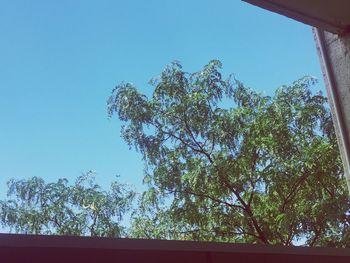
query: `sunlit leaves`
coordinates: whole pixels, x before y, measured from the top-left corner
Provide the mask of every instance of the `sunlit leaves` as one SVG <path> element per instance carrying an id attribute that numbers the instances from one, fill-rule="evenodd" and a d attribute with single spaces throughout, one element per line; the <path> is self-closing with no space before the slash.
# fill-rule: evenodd
<path id="1" fill-rule="evenodd" d="M 220 61 L 213 60 L 200 71 L 193 73 L 185 72 L 178 62 L 172 64 L 150 83 L 155 91 L 149 99 L 130 84 L 122 84 L 116 87 L 109 101 L 109 115 L 116 114 L 124 124 L 122 134 L 127 143 L 141 152 L 148 168 L 145 179 L 150 189 L 144 196 L 142 209 L 134 214 L 133 236 L 143 237 L 227 241 L 291 245 L 296 240 L 305 238 L 308 245 L 332 244 L 330 240 L 338 240 L 332 245 L 345 246 L 349 243 L 348 234 L 336 237 L 341 230 L 348 231 L 349 220 L 349 202 L 336 140 L 327 100 L 321 93 L 314 95 L 310 88 L 317 81 L 311 77 L 304 77 L 287 86 L 277 89 L 274 96 L 266 96 L 246 87 L 234 78 L 223 79 Z M 148 228 L 146 232 L 142 228 L 143 222 Z"/>

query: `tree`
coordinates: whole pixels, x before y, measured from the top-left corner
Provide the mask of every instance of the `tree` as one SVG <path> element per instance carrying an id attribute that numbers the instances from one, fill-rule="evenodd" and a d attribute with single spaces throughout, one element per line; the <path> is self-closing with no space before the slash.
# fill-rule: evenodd
<path id="1" fill-rule="evenodd" d="M 112 183 L 109 191 L 103 191 L 100 186 L 94 183 L 93 172 L 89 172 L 79 176 L 74 185 L 69 185 L 67 179 L 60 179 L 55 183 L 46 183 L 43 179 L 36 177 L 26 180 L 10 180 L 8 183 L 8 200 L 0 201 L 0 219 L 3 227 L 7 227 L 18 233 L 39 234 L 84 235 L 110 237 L 120 237 L 125 235 L 125 230 L 121 223 L 122 217 L 131 207 L 131 203 L 134 193 L 126 188 L 126 186 L 116 182 Z"/>
<path id="2" fill-rule="evenodd" d="M 296 240 L 305 239 L 305 245 L 350 246 L 349 215 L 349 200 L 331 117 L 326 98 L 320 94 L 313 95 L 310 89 L 315 83 L 315 78 L 305 77 L 290 85 L 279 88 L 272 97 L 253 91 L 232 77 L 224 79 L 220 71 L 221 63 L 214 59 L 199 72 L 186 73 L 178 62 L 166 67 L 159 77 L 149 82 L 155 89 L 150 98 L 139 92 L 131 83 L 122 83 L 115 88 L 108 102 L 109 116 L 116 114 L 123 123 L 122 136 L 127 143 L 141 153 L 146 165 L 144 180 L 149 188 L 140 202 L 139 210 L 135 213 L 131 233 L 135 237 L 202 240 L 292 245 Z"/>

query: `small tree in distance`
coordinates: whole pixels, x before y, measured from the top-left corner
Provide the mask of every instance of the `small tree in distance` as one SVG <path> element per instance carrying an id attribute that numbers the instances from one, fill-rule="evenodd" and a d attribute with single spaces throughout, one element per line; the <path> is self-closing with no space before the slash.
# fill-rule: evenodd
<path id="1" fill-rule="evenodd" d="M 125 185 L 120 184 L 116 182 L 112 183 L 109 191 L 102 190 L 100 186 L 94 183 L 94 178 L 92 172 L 82 174 L 77 179 L 74 185 L 69 185 L 67 179 L 60 179 L 55 183 L 46 183 L 43 179 L 36 177 L 26 180 L 10 180 L 8 183 L 8 199 L 4 201 L 0 201 L 0 217 L 2 225 L 18 233 L 37 234 L 48 234 L 88 236 L 117 237 L 125 236 L 125 229 L 121 224 L 122 217 L 131 207 L 131 203 L 135 193 L 127 189 Z"/>
<path id="2" fill-rule="evenodd" d="M 108 102 L 110 116 L 116 114 L 123 123 L 122 136 L 127 143 L 142 154 L 147 168 L 144 179 L 150 188 L 144 194 L 134 218 L 131 233 L 133 237 L 150 238 L 181 239 L 292 245 L 296 240 L 305 239 L 305 245 L 346 246 L 350 245 L 349 216 L 349 200 L 331 117 L 326 98 L 320 94 L 313 95 L 309 88 L 316 82 L 312 77 L 304 77 L 291 85 L 279 88 L 273 97 L 265 96 L 246 87 L 235 79 L 224 79 L 220 71 L 221 63 L 214 59 L 199 72 L 186 73 L 179 63 L 174 63 L 165 69 L 160 76 L 151 82 L 154 88 L 153 96 L 149 98 L 141 93 L 131 83 L 122 83 L 115 88 Z"/>

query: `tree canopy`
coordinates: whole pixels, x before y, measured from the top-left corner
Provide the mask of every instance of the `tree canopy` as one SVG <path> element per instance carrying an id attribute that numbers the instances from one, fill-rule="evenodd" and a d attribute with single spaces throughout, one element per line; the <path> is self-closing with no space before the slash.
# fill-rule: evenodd
<path id="1" fill-rule="evenodd" d="M 314 94 L 311 90 L 316 81 L 313 77 L 304 77 L 287 86 L 282 86 L 270 97 L 245 86 L 233 77 L 223 78 L 220 61 L 213 60 L 200 71 L 193 73 L 185 72 L 179 63 L 173 63 L 150 82 L 154 93 L 149 97 L 143 94 L 131 83 L 122 83 L 116 87 L 108 101 L 108 116 L 116 115 L 123 124 L 121 135 L 128 145 L 142 154 L 145 165 L 144 183 L 149 187 L 141 196 L 136 207 L 131 206 L 135 193 L 120 183 L 114 182 L 108 192 L 95 183 L 90 173 L 81 175 L 72 186 L 64 178 L 55 183 L 46 183 L 43 179 L 36 177 L 26 180 L 11 180 L 8 185 L 8 198 L 0 202 L 0 222 L 4 226 L 21 233 L 76 235 L 194 240 L 292 245 L 303 243 L 308 246 L 325 246 L 350 247 L 350 202 L 330 112 L 326 98 L 320 93 Z M 123 215 L 132 210 L 130 227 L 127 231 L 121 224 Z"/>
<path id="2" fill-rule="evenodd" d="M 313 94 L 310 88 L 316 83 L 313 77 L 304 77 L 287 86 L 277 89 L 274 96 L 267 96 L 248 88 L 232 77 L 222 78 L 220 61 L 213 60 L 200 71 L 193 73 L 185 72 L 179 63 L 170 64 L 159 76 L 150 82 L 155 89 L 150 99 L 130 83 L 122 83 L 115 88 L 108 102 L 109 116 L 115 114 L 123 123 L 122 136 L 127 143 L 141 153 L 147 167 L 144 179 L 149 188 L 144 194 L 134 218 L 131 234 L 136 237 L 222 241 L 292 245 L 296 240 L 305 239 L 305 245 L 346 246 L 350 245 L 349 218 L 349 200 L 331 117 L 326 98 L 321 93 Z"/>
<path id="3" fill-rule="evenodd" d="M 100 186 L 94 183 L 94 178 L 92 172 L 88 172 L 79 176 L 73 185 L 69 185 L 68 179 L 60 179 L 54 183 L 46 183 L 42 178 L 34 177 L 27 180 L 10 180 L 8 183 L 8 199 L 0 202 L 0 217 L 2 225 L 8 227 L 18 233 L 43 234 L 76 235 L 83 235 L 109 237 L 120 237 L 125 235 L 125 230 L 121 223 L 122 217 L 131 207 L 131 203 L 134 193 L 125 186 L 116 182 L 112 183 L 109 191 L 102 190 Z"/>

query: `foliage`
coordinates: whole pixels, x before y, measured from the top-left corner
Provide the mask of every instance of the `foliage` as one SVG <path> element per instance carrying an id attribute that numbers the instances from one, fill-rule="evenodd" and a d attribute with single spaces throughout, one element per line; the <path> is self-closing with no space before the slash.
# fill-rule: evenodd
<path id="1" fill-rule="evenodd" d="M 130 209 L 131 203 L 134 193 L 122 185 L 116 182 L 112 183 L 109 191 L 103 191 L 100 186 L 94 183 L 94 178 L 91 171 L 80 176 L 73 185 L 69 185 L 67 179 L 60 179 L 55 183 L 46 183 L 43 179 L 36 177 L 26 180 L 10 180 L 8 183 L 8 199 L 4 201 L 0 201 L 0 217 L 2 225 L 11 229 L 18 233 L 73 235 L 83 235 L 113 237 L 119 237 L 125 234 L 124 228 L 121 225 L 121 221 L 124 214 Z"/>
<path id="2" fill-rule="evenodd" d="M 151 81 L 154 91 L 151 99 L 142 94 L 131 83 L 122 83 L 115 88 L 108 102 L 110 117 L 115 113 L 123 123 L 122 136 L 129 145 L 141 152 L 147 168 L 144 179 L 149 188 L 140 201 L 140 208 L 135 212 L 131 234 L 135 237 L 204 240 L 292 245 L 299 239 L 305 239 L 305 245 L 350 246 L 349 215 L 349 200 L 331 117 L 326 98 L 320 94 L 313 95 L 310 89 L 316 80 L 308 76 L 296 81 L 292 85 L 279 88 L 272 97 L 255 92 L 233 78 L 224 79 L 220 71 L 221 63 L 214 59 L 199 72 L 191 73 L 184 72 L 180 64 L 174 63 L 165 69 L 158 78 Z"/>

